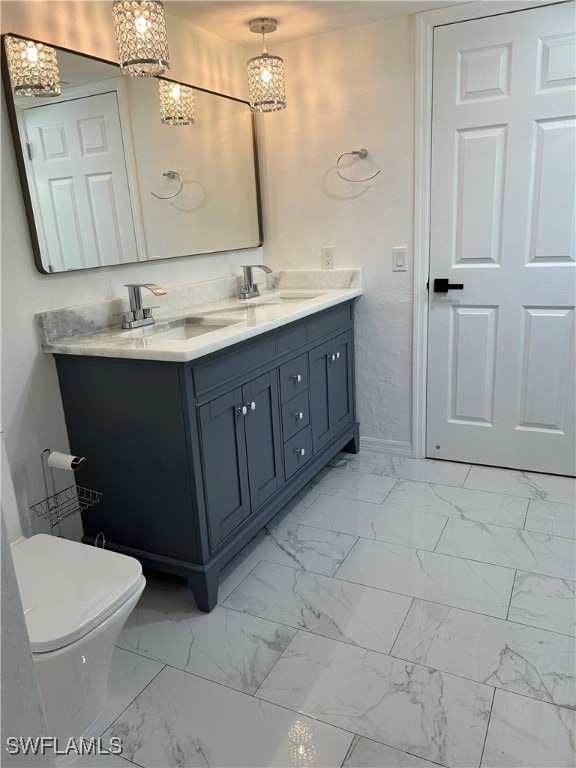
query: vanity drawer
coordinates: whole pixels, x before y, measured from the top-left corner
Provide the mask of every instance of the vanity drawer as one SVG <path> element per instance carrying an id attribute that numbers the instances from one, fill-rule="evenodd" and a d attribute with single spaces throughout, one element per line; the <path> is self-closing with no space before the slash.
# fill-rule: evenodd
<path id="1" fill-rule="evenodd" d="M 248 374 L 260 366 L 271 365 L 276 357 L 276 346 L 274 338 L 268 338 L 238 350 L 227 353 L 203 364 L 194 364 L 193 369 L 194 382 L 197 396 L 213 389 L 240 376 Z"/>
<path id="2" fill-rule="evenodd" d="M 284 403 L 298 394 L 308 388 L 308 372 L 307 355 L 303 354 L 284 364 L 279 368 L 280 378 L 281 402 Z"/>
<path id="3" fill-rule="evenodd" d="M 285 477 L 287 479 L 308 462 L 312 456 L 312 443 L 311 428 L 309 425 L 284 444 L 284 459 Z"/>
<path id="4" fill-rule="evenodd" d="M 299 349 L 306 344 L 306 327 L 303 323 L 295 327 L 280 333 L 277 338 L 277 350 L 279 355 Z"/>
<path id="5" fill-rule="evenodd" d="M 284 441 L 287 441 L 303 428 L 309 424 L 309 406 L 308 391 L 306 390 L 285 403 L 282 407 L 282 415 L 283 437 Z"/>
<path id="6" fill-rule="evenodd" d="M 304 354 L 297 357 L 280 366 L 280 396 L 283 403 L 308 388 L 308 357 Z"/>
<path id="7" fill-rule="evenodd" d="M 308 341 L 327 334 L 336 329 L 351 322 L 352 320 L 352 305 L 348 304 L 311 320 L 307 322 L 308 334 Z"/>

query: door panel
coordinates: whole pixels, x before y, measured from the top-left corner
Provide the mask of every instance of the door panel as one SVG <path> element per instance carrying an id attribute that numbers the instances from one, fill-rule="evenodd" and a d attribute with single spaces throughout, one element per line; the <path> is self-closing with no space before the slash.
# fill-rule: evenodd
<path id="1" fill-rule="evenodd" d="M 496 348 L 497 307 L 453 307 L 451 334 L 452 342 L 450 416 L 450 421 L 461 421 L 476 422 L 492 425 L 493 419 L 494 391 L 494 377 Z"/>
<path id="2" fill-rule="evenodd" d="M 348 332 L 336 338 L 331 344 L 331 352 L 336 358 L 330 365 L 330 388 L 333 429 L 332 437 L 336 436 L 339 432 L 350 424 L 353 419 L 353 389 L 351 359 L 351 334 Z"/>
<path id="3" fill-rule="evenodd" d="M 281 441 L 280 436 L 280 425 L 278 409 L 278 392 L 276 372 L 274 371 L 250 382 L 242 388 L 244 403 L 248 405 L 248 412 L 244 419 L 250 493 L 252 512 L 262 504 L 275 492 L 282 482 L 282 468 L 280 452 Z"/>
<path id="4" fill-rule="evenodd" d="M 574 6 L 571 2 L 437 27 L 434 39 L 430 253 L 430 286 L 439 276 L 464 286 L 463 290 L 429 294 L 427 456 L 561 474 L 575 474 L 575 367 L 574 308 L 576 301 L 575 213 L 576 209 L 576 86 Z"/>
<path id="5" fill-rule="evenodd" d="M 309 352 L 309 379 L 313 453 L 315 454 L 330 442 L 331 436 L 331 421 L 329 395 L 328 345 L 324 343 Z"/>
<path id="6" fill-rule="evenodd" d="M 484 264 L 496 265 L 500 262 L 501 250 L 502 209 L 504 186 L 504 161 L 506 149 L 506 126 L 492 126 L 487 128 L 458 131 L 458 163 L 456 185 L 463 193 L 458 197 L 453 240 L 453 265 Z"/>
<path id="7" fill-rule="evenodd" d="M 534 172 L 531 184 L 531 226 L 528 250 L 528 262 L 534 264 L 573 263 L 575 258 L 574 249 L 574 209 L 567 205 L 558 205 L 559 198 L 568 201 L 574 197 L 573 180 L 563 169 L 565 165 L 573 168 L 576 161 L 576 122 L 572 117 L 561 120 L 537 121 L 535 127 L 535 148 L 533 154 L 533 162 Z"/>
<path id="8" fill-rule="evenodd" d="M 571 410 L 567 398 L 569 394 L 569 358 L 564 355 L 564 350 L 574 347 L 574 310 L 550 308 L 534 308 L 524 307 L 524 341 L 520 409 L 518 421 L 519 427 L 525 430 L 551 430 L 562 434 L 571 426 L 565 421 Z"/>
<path id="9" fill-rule="evenodd" d="M 245 475 L 246 455 L 243 418 L 237 409 L 242 406 L 240 389 L 222 396 L 199 408 L 203 466 L 204 487 L 210 538 L 210 545 L 212 550 L 220 544 L 242 521 L 249 513 L 249 495 Z"/>

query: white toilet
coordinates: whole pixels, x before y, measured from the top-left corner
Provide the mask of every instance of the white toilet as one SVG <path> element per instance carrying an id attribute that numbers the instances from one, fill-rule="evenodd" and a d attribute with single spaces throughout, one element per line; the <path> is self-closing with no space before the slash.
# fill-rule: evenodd
<path id="1" fill-rule="evenodd" d="M 4 442 L 2 436 L 2 509 L 7 529 L 32 652 L 45 711 L 49 734 L 64 743 L 71 737 L 96 736 L 91 729 L 105 708 L 108 675 L 115 643 L 130 613 L 135 606 L 146 584 L 140 563 L 133 558 L 98 548 L 44 534 L 38 534 L 27 539 L 23 537 Z"/>

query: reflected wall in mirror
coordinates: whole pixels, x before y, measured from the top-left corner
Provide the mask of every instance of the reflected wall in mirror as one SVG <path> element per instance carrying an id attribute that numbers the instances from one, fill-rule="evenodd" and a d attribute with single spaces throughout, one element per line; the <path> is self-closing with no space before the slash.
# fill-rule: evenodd
<path id="1" fill-rule="evenodd" d="M 134 262 L 258 247 L 263 241 L 253 117 L 246 102 L 193 87 L 195 120 L 191 125 L 172 125 L 161 123 L 158 79 L 123 77 L 117 65 L 56 47 L 62 85 L 61 96 L 49 98 L 14 97 L 8 76 L 4 35 L 2 48 L 4 85 L 37 267 L 41 272 L 51 273 Z"/>

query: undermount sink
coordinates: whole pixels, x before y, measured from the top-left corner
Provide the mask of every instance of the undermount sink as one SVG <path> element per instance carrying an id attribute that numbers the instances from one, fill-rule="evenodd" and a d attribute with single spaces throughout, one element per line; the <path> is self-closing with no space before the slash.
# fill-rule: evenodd
<path id="1" fill-rule="evenodd" d="M 240 322 L 236 319 L 229 319 L 223 318 L 219 319 L 199 317 L 187 317 L 173 323 L 167 328 L 160 325 L 154 328 L 147 334 L 147 338 L 151 340 L 166 341 L 181 341 L 193 338 L 222 329 Z"/>
<path id="2" fill-rule="evenodd" d="M 277 291 L 267 295 L 262 295 L 254 300 L 252 303 L 277 303 L 281 304 L 285 303 L 300 302 L 313 299 L 318 297 L 324 295 L 325 291 L 317 292 L 306 290 L 284 290 L 282 291 Z"/>

